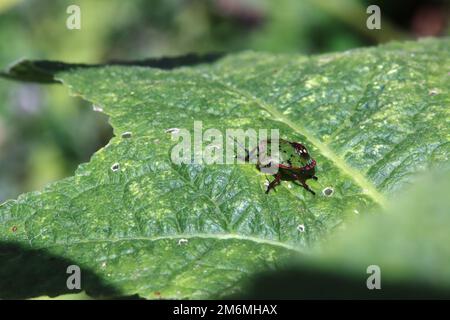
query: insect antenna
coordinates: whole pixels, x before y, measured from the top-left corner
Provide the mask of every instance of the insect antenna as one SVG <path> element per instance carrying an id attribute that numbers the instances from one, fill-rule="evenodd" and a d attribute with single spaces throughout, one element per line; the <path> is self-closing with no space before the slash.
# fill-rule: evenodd
<path id="1" fill-rule="evenodd" d="M 245 162 L 249 162 L 250 156 L 250 154 L 249 150 L 236 139 L 236 140 L 232 138 L 229 134 L 228 137 L 232 139 L 233 143 L 235 141 L 237 145 L 241 147 L 245 152 L 245 158 L 244 160 Z M 236 160 L 238 156 L 238 155 L 236 153 L 235 158 Z"/>

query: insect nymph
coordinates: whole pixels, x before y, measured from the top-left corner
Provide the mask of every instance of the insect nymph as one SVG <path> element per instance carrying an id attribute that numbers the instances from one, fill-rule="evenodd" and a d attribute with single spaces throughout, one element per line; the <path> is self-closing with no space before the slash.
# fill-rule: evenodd
<path id="1" fill-rule="evenodd" d="M 274 180 L 267 186 L 266 194 L 268 193 L 283 181 L 292 181 L 298 184 L 314 195 L 316 193 L 307 185 L 306 181 L 309 179 L 319 180 L 315 175 L 316 161 L 309 155 L 308 151 L 304 145 L 300 143 L 280 139 L 278 140 L 279 150 L 278 160 L 275 165 L 277 168 L 276 173 L 273 174 Z M 254 149 L 250 152 L 246 149 L 246 156 L 245 161 L 247 162 L 257 154 L 257 168 L 260 170 L 268 167 L 272 165 L 272 163 L 263 165 L 260 161 L 260 153 L 262 149 L 269 150 L 272 143 L 271 140 L 264 140 Z"/>

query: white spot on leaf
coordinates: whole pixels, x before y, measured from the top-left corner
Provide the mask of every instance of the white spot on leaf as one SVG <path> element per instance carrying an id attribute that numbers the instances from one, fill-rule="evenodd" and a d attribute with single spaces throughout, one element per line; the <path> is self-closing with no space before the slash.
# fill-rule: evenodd
<path id="1" fill-rule="evenodd" d="M 334 189 L 330 187 L 327 187 L 322 190 L 323 195 L 327 197 L 331 197 L 334 193 Z"/>
<path id="2" fill-rule="evenodd" d="M 103 108 L 102 107 L 97 105 L 93 105 L 93 111 L 98 112 L 103 112 Z"/>
<path id="3" fill-rule="evenodd" d="M 120 168 L 120 167 L 119 163 L 115 163 L 111 166 L 111 170 L 114 172 L 118 171 Z"/>
<path id="4" fill-rule="evenodd" d="M 168 133 L 173 133 L 171 134 L 176 133 L 177 133 L 181 130 L 178 128 L 168 128 L 170 129 L 166 129 L 165 132 Z"/>
<path id="5" fill-rule="evenodd" d="M 127 132 L 122 133 L 121 137 L 125 139 L 133 137 L 132 136 L 132 132 L 127 131 Z"/>
<path id="6" fill-rule="evenodd" d="M 437 88 L 432 88 L 434 89 L 430 89 L 428 93 L 430 95 L 437 95 L 439 92 Z"/>

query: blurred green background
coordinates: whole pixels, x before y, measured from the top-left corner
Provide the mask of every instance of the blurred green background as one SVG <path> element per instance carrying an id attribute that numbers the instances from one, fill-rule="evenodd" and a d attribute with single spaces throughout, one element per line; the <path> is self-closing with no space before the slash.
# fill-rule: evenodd
<path id="1" fill-rule="evenodd" d="M 350 48 L 373 45 L 391 40 L 431 36 L 446 36 L 450 34 L 448 1 L 415 0 L 407 1 L 325 0 L 163 0 L 159 1 L 127 0 L 58 0 L 0 0 L 0 69 L 22 58 L 47 59 L 88 63 L 103 62 L 114 59 L 134 59 L 180 55 L 192 52 L 230 52 L 248 49 L 276 52 L 297 52 L 306 54 L 345 50 Z M 47 183 L 72 175 L 78 164 L 88 161 L 92 154 L 107 143 L 113 134 L 105 116 L 94 111 L 90 105 L 78 98 L 69 97 L 65 88 L 57 85 L 40 85 L 17 83 L 0 79 L 0 202 L 28 191 L 40 189 Z M 382 30 L 368 30 L 366 26 L 366 7 L 374 3 L 381 7 Z M 73 3 L 81 7 L 81 30 L 66 29 L 67 7 Z"/>

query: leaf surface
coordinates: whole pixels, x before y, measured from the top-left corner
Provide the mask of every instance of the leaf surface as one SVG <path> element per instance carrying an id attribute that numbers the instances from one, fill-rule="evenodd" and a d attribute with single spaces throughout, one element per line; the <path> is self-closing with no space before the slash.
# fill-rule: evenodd
<path id="1" fill-rule="evenodd" d="M 254 277 L 242 298 L 251 299 L 416 299 L 448 299 L 450 295 L 450 251 L 447 246 L 450 241 L 448 230 L 450 223 L 449 207 L 450 170 L 430 171 L 417 178 L 412 186 L 401 192 L 395 202 L 389 204 L 387 209 L 366 217 L 354 225 L 333 235 L 333 239 L 307 257 L 298 260 L 280 270 L 265 272 Z M 369 290 L 368 284 L 379 286 Z"/>
<path id="2" fill-rule="evenodd" d="M 230 55 L 213 63 L 167 70 L 138 66 L 105 66 L 57 65 L 44 75 L 45 82 L 51 81 L 49 74 L 69 88 L 71 93 L 90 101 L 108 115 L 116 136 L 87 163 L 80 166 L 73 177 L 49 185 L 44 191 L 25 194 L 0 206 L 0 241 L 21 246 L 25 250 L 42 250 L 56 257 L 69 260 L 95 275 L 99 281 L 84 280 L 82 289 L 93 295 L 105 294 L 104 287 L 113 287 L 122 295 L 138 294 L 146 298 L 211 298 L 238 293 L 248 275 L 262 270 L 275 269 L 294 253 L 303 252 L 324 239 L 333 231 L 385 204 L 411 181 L 417 172 L 448 165 L 449 143 L 449 93 L 450 41 L 446 39 L 399 43 L 372 48 L 316 56 L 278 55 L 250 52 Z M 291 182 L 283 182 L 274 193 L 264 194 L 266 179 L 251 165 L 175 165 L 169 157 L 175 143 L 166 131 L 170 128 L 186 128 L 192 132 L 194 121 L 202 121 L 204 130 L 214 127 L 222 132 L 229 128 L 278 129 L 282 138 L 304 143 L 317 161 L 319 182 L 309 182 L 318 195 L 313 196 Z M 64 282 L 50 287 L 34 283 L 46 295 L 67 292 Z M 8 271 L 16 267 L 16 255 L 5 255 L 1 261 Z M 335 192 L 327 198 L 320 192 L 328 186 Z M 31 68 L 25 79 L 38 79 Z M 66 270 L 47 270 L 48 277 Z M 0 295 L 9 296 L 7 290 L 0 285 Z M 127 132 L 133 133 L 128 139 L 121 135 Z M 120 165 L 117 171 L 110 169 L 116 164 Z"/>

